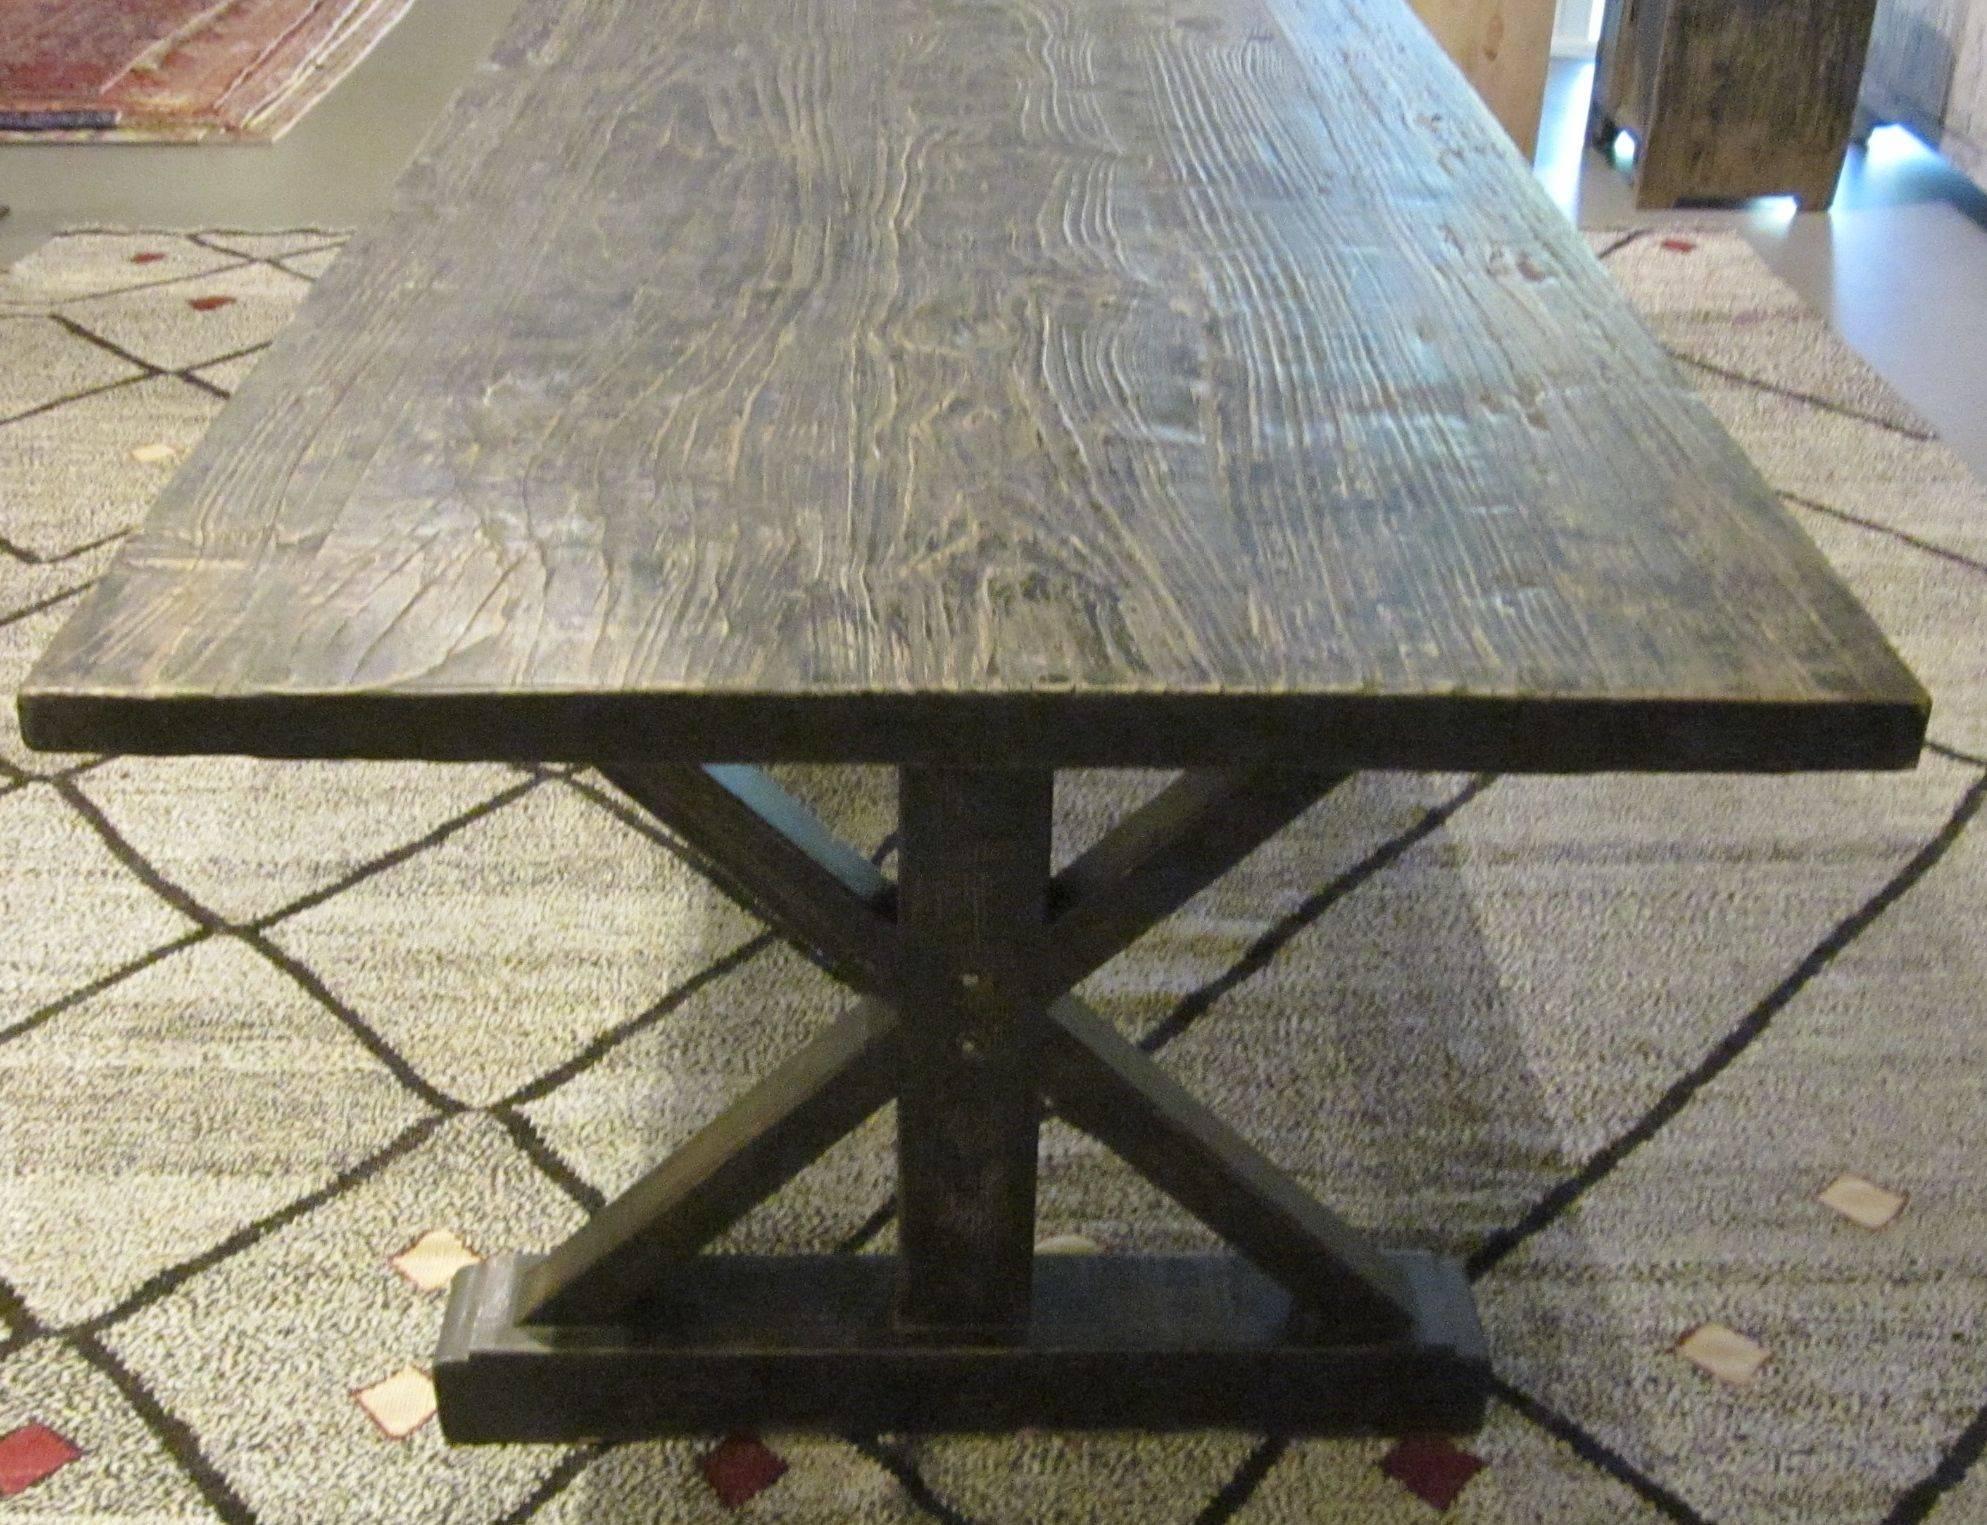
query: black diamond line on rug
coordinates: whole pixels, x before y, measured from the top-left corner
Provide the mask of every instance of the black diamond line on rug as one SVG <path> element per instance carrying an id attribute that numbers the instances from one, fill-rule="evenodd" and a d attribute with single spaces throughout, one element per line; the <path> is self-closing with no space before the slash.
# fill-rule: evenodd
<path id="1" fill-rule="evenodd" d="M 1779 497 L 1804 509 L 1887 537 L 1897 542 L 1960 566 L 1976 573 L 1987 574 L 1987 563 L 1886 524 L 1856 515 L 1824 503 L 1785 490 L 1775 489 Z"/>
<path id="2" fill-rule="evenodd" d="M 1939 1502 L 1962 1483 L 1987 1452 L 1987 1405 L 1983 1405 L 1928 1474 L 1902 1494 L 1885 1519 L 1884 1525 L 1918 1525 L 1932 1515 Z"/>
<path id="3" fill-rule="evenodd" d="M 27 566 L 57 566 L 115 543 L 127 537 L 130 531 L 126 529 L 113 532 L 90 542 L 54 553 L 39 553 L 18 545 L 4 536 L 0 536 L 0 552 Z"/>
<path id="4" fill-rule="evenodd" d="M 1937 443 L 1937 436 L 1931 432 L 1898 424 L 1829 399 L 1771 382 L 1706 361 L 1674 347 L 1665 347 L 1672 358 L 1694 369 L 1789 400 L 1809 405 L 1843 418 L 1868 425 L 1919 443 Z"/>
<path id="5" fill-rule="evenodd" d="M 74 1335 L 67 1340 L 73 1350 L 118 1389 L 120 1396 L 225 1525 L 254 1525 L 257 1517 L 214 1462 L 204 1452 L 192 1427 L 166 1409 L 145 1383 L 94 1335 Z"/>
<path id="6" fill-rule="evenodd" d="M 1987 793 L 1987 776 L 1968 787 L 1941 829 L 1870 898 L 1835 926 L 1694 1068 L 1669 1087 L 1638 1121 L 1592 1155 L 1582 1168 L 1546 1193 L 1514 1225 L 1491 1236 L 1465 1263 L 1472 1281 L 1489 1274 L 1517 1248 L 1550 1225 L 1686 1108 L 1696 1094 L 1720 1075 L 1768 1030 L 1775 1016 L 1813 979 L 1931 871 L 1975 818 Z"/>
<path id="7" fill-rule="evenodd" d="M 1682 1498 L 1632 1464 L 1576 1422 L 1505 1380 L 1492 1376 L 1492 1391 L 1499 1400 L 1541 1429 L 1556 1438 L 1585 1461 L 1622 1483 L 1679 1525 L 1710 1525 L 1706 1518 L 1693 1509 Z"/>

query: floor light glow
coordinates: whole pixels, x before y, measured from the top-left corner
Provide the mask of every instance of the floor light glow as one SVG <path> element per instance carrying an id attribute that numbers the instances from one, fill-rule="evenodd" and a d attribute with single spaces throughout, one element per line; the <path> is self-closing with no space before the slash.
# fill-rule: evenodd
<path id="1" fill-rule="evenodd" d="M 1930 150 L 1909 130 L 1901 126 L 1890 124 L 1875 128 L 1868 136 L 1865 151 L 1867 163 L 1874 167 L 1885 167 L 1930 154 Z"/>

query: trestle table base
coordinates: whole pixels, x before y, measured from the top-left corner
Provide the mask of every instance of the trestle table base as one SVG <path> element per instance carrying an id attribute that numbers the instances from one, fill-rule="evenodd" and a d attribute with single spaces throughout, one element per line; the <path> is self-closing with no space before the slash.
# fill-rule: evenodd
<path id="1" fill-rule="evenodd" d="M 543 1255 L 503 1255 L 457 1275 L 434 1373 L 443 1433 L 456 1442 L 608 1440 L 763 1425 L 852 1431 L 1239 1426 L 1293 1433 L 1467 1431 L 1481 1423 L 1490 1368 L 1468 1287 L 1453 1261 L 1379 1248 L 1345 1224 L 1070 992 L 1075 985 L 1343 781 L 1270 769 L 1187 771 L 1058 872 L 1051 869 L 1052 774 L 1044 770 L 905 768 L 900 779 L 899 876 L 894 882 L 763 774 L 750 768 L 611 764 L 601 771 L 664 825 L 719 885 L 858 993 L 860 1000 L 565 1241 Z M 1211 1258 L 1035 1255 L 1035 1135 L 1049 1110 L 1106 1145 L 1240 1252 Z M 732 1224 L 893 1098 L 898 1122 L 897 1254 L 742 1258 L 701 1253 Z"/>

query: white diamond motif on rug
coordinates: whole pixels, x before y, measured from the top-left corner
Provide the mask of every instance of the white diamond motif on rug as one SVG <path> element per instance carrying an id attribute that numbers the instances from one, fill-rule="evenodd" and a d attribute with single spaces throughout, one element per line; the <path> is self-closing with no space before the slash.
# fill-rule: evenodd
<path id="1" fill-rule="evenodd" d="M 351 1393 L 407 1367 L 428 1368 L 441 1325 L 443 1299 L 420 1296 L 397 1277 L 382 1274 L 379 1249 L 405 1233 L 405 1225 L 443 1212 L 477 1245 L 547 1245 L 577 1225 L 580 1212 L 534 1169 L 495 1120 L 474 1115 L 446 1123 L 407 1152 L 382 1162 L 350 1191 L 292 1220 L 148 1307 L 107 1335 L 107 1342 L 202 1438 L 203 1447 L 257 1516 L 274 1520 L 389 1520 L 435 1512 L 429 1505 L 446 1497 L 448 1519 L 478 1525 L 513 1509 L 562 1454 L 561 1447 L 488 1447 L 450 1451 L 435 1424 L 423 1424 L 398 1443 L 387 1443 Z"/>

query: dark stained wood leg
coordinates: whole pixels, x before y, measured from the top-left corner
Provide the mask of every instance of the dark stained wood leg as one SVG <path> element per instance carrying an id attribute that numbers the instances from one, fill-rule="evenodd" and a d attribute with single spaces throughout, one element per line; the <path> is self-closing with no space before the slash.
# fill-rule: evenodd
<path id="1" fill-rule="evenodd" d="M 901 883 L 894 884 L 763 776 L 747 768 L 615 768 L 608 775 L 662 819 L 731 892 L 868 996 L 547 1256 L 502 1256 L 457 1276 L 434 1372 L 444 1433 L 453 1441 L 574 1440 L 691 1432 L 748 1424 L 904 1429 L 1248 1425 L 1290 1432 L 1469 1430 L 1481 1422 L 1489 1373 L 1466 1279 L 1453 1261 L 1375 1247 L 1320 1205 L 1066 989 L 1231 866 L 1338 781 L 1245 770 L 1185 774 L 1052 879 L 1050 773 L 912 768 L 902 775 Z M 1238 1257 L 1033 1257 L 1036 1136 L 1044 1096 L 1242 1251 Z M 900 1253 L 894 1257 L 729 1257 L 696 1253 L 894 1094 L 899 1102 Z"/>
<path id="2" fill-rule="evenodd" d="M 1051 864 L 1052 777 L 1049 773 L 907 769 L 902 774 L 899 912 L 906 946 L 901 1081 L 898 1100 L 900 1319 L 906 1328 L 992 1335 L 1020 1330 L 1027 1320 L 1032 1263 L 1039 1097 L 1026 1053 L 1011 1030 L 1032 1015 L 1025 1002 L 1027 963 L 1045 923 Z"/>
<path id="3" fill-rule="evenodd" d="M 1677 154 L 1671 140 L 1658 135 L 1657 124 L 1638 136 L 1636 157 L 1631 172 L 1633 203 L 1638 210 L 1672 210 L 1682 204 L 1691 181 L 1688 166 L 1677 162 Z"/>
<path id="4" fill-rule="evenodd" d="M 1837 151 L 1814 155 L 1812 164 L 1805 173 L 1798 174 L 1791 180 L 1790 191 L 1796 198 L 1801 212 L 1826 212 L 1831 206 L 1836 194 L 1842 170 L 1847 157 L 1848 144 L 1844 142 Z"/>

